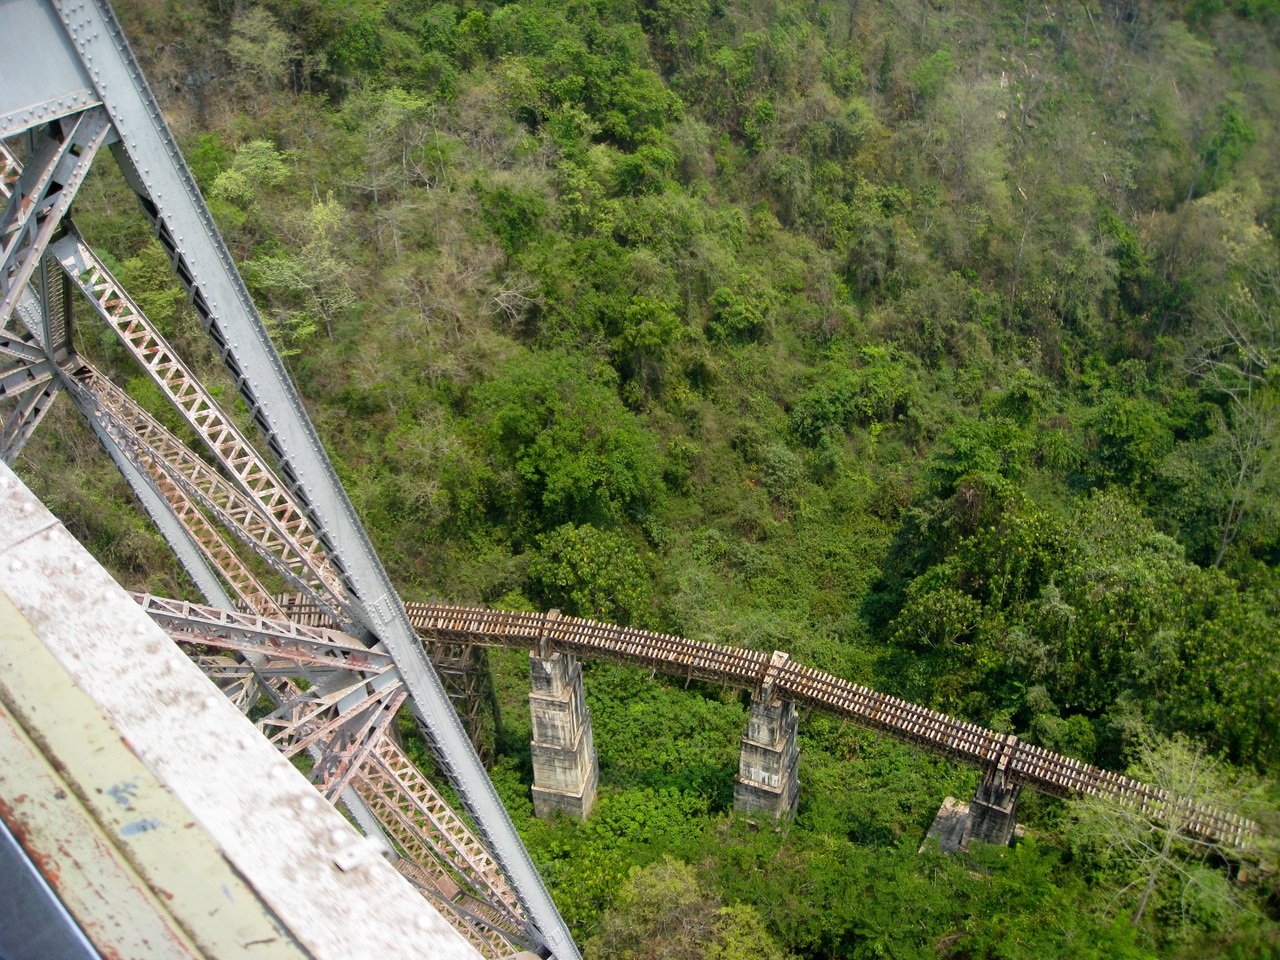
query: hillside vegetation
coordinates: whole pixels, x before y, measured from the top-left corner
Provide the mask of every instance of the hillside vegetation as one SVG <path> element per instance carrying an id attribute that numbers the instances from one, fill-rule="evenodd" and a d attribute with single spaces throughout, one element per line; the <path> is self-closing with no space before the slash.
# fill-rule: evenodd
<path id="1" fill-rule="evenodd" d="M 1276 0 L 889 0 L 551 0 L 179 2 L 121 0 L 117 9 L 207 199 L 386 565 L 406 597 L 565 611 L 793 655 L 811 664 L 1094 763 L 1195 789 L 1280 829 L 1280 13 Z M 976 775 L 814 715 L 801 721 L 801 811 L 792 825 L 750 824 L 729 815 L 745 706 L 737 695 L 598 665 L 585 677 L 602 765 L 602 802 L 588 824 L 536 822 L 529 802 L 527 671 L 516 654 L 493 657 L 501 710 L 494 778 L 588 958 L 1243 958 L 1280 956 L 1280 884 L 1199 850 L 1154 842 L 1092 808 L 1024 795 L 1022 844 L 955 860 L 916 850 L 944 795 L 969 796 Z M 172 593 L 189 589 L 66 409 L 23 458 L 36 489 L 125 580 Z M 83 190 L 76 221 L 146 309 L 215 383 L 210 353 L 119 178 L 100 169 Z M 82 344 L 150 404 L 159 398 L 116 349 L 90 331 Z"/>

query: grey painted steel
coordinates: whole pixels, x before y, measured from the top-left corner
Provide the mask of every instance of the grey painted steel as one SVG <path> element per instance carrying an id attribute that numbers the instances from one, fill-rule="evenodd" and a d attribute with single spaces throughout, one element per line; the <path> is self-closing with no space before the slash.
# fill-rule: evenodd
<path id="1" fill-rule="evenodd" d="M 34 126 L 83 109 L 98 100 L 89 78 L 52 5 L 26 0 L 0 0 L 0 21 L 6 36 L 17 41 L 5 45 L 4 56 L 0 58 L 0 137 L 6 138 Z"/>
<path id="2" fill-rule="evenodd" d="M 51 371 L 56 375 L 45 381 L 40 391 L 27 390 L 0 429 L 0 459 L 7 465 L 12 466 L 36 428 L 48 411 L 61 387 L 58 368 L 54 364 Z M 34 369 L 43 364 L 52 364 L 39 345 L 28 336 L 22 337 L 16 330 L 7 335 L 0 335 L 0 355 L 18 355 L 22 362 Z M 29 325 L 37 322 L 39 307 L 34 294 L 28 288 L 23 293 L 13 314 Z"/>
<path id="3" fill-rule="evenodd" d="M 100 107 L 94 107 L 64 121 L 62 142 L 46 137 L 31 164 L 25 168 L 7 203 L 0 223 L 6 232 L 6 246 L 0 261 L 0 324 L 6 321 L 40 263 L 54 232 L 60 225 L 99 148 L 109 139 L 112 129 L 107 113 Z"/>
<path id="4" fill-rule="evenodd" d="M 0 365 L 0 399 L 17 396 L 45 383 L 54 375 L 55 365 L 48 359 L 34 364 L 20 363 Z"/>
<path id="5" fill-rule="evenodd" d="M 340 798 L 342 804 L 350 814 L 366 837 L 376 844 L 381 855 L 386 856 L 390 855 L 398 857 L 387 838 L 380 822 L 352 787 L 348 786 L 343 791 Z M 314 752 L 311 758 L 316 759 Z"/>
<path id="6" fill-rule="evenodd" d="M 0 356 L 13 356 L 31 364 L 38 364 L 47 359 L 45 352 L 34 336 L 21 333 L 14 329 L 0 335 Z M 33 294 L 29 297 L 25 297 L 15 312 L 24 323 L 38 323 L 38 308 Z"/>
<path id="7" fill-rule="evenodd" d="M 29 391 L 21 399 L 9 417 L 0 428 L 0 459 L 8 465 L 12 466 L 36 428 L 48 411 L 61 388 L 58 380 L 49 380 L 40 391 Z"/>
<path id="8" fill-rule="evenodd" d="M 104 426 L 94 406 L 94 398 L 86 391 L 68 388 L 67 392 L 117 466 L 124 478 L 178 559 L 180 564 L 209 604 L 227 610 L 236 610 L 235 605 L 212 569 L 184 526 L 173 513 L 164 497 L 145 473 L 137 467 L 126 452 Z M 65 382 L 73 383 L 71 376 L 60 371 Z"/>
<path id="9" fill-rule="evenodd" d="M 70 279 L 54 260 L 46 255 L 39 264 L 39 300 L 42 324 L 39 340 L 45 345 L 48 355 L 55 361 L 61 361 L 69 355 L 71 348 L 72 303 L 70 293 Z"/>
<path id="10" fill-rule="evenodd" d="M 282 478 L 309 514 L 346 581 L 365 626 L 388 645 L 440 762 L 538 927 L 548 949 L 561 960 L 577 960 L 580 954 L 472 747 L 313 428 L 207 210 L 113 13 L 104 2 L 51 1 L 121 139 L 112 147 L 170 252 L 176 270 L 272 451 L 280 460 Z"/>

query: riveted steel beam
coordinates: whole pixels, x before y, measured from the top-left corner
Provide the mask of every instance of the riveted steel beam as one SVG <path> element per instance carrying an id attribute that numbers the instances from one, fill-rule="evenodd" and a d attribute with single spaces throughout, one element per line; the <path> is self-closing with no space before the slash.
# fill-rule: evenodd
<path id="1" fill-rule="evenodd" d="M 111 9 L 101 0 L 50 0 L 78 57 L 83 62 L 120 138 L 112 149 L 168 252 L 176 273 L 279 466 L 279 476 L 316 533 L 345 586 L 355 618 L 391 651 L 438 763 L 458 789 L 459 795 L 505 869 L 546 950 L 563 960 L 578 960 L 572 939 L 466 735 L 349 500 L 218 233 Z"/>
<path id="2" fill-rule="evenodd" d="M 33 433 L 50 408 L 55 397 L 61 388 L 57 380 L 49 380 L 39 390 L 26 392 L 11 411 L 0 430 L 0 459 L 10 466 L 14 463 Z"/>
<path id="3" fill-rule="evenodd" d="M 0 327 L 12 313 L 19 297 L 39 265 L 46 249 L 67 213 L 97 151 L 108 139 L 112 126 L 105 110 L 99 106 L 50 124 L 48 133 L 39 141 L 32 163 L 28 164 L 18 178 L 0 216 Z"/>

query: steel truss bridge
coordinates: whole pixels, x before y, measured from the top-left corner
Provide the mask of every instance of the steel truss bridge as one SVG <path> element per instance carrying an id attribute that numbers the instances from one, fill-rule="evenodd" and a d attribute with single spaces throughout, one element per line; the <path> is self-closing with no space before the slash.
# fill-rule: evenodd
<path id="1" fill-rule="evenodd" d="M 84 416 L 206 601 L 203 605 L 143 595 L 134 599 L 244 713 L 269 703 L 255 726 L 286 757 L 305 757 L 310 781 L 326 800 L 343 806 L 409 882 L 485 957 L 508 957 L 524 952 L 575 960 L 578 950 L 496 794 L 453 703 L 476 703 L 477 652 L 494 645 L 629 663 L 676 676 L 724 684 L 832 713 L 870 730 L 947 755 L 1004 781 L 1061 797 L 1083 792 L 1175 816 L 1189 837 L 1246 848 L 1258 830 L 1247 820 L 793 662 L 783 653 L 768 654 L 569 617 L 401 602 L 351 507 L 106 0 L 0 0 L 0 200 L 0 457 L 11 466 L 60 393 Z M 76 193 L 104 147 L 117 161 L 259 433 L 245 435 L 79 234 L 70 213 Z M 76 322 L 105 323 L 205 447 L 195 451 L 76 349 Z M 458 811 L 406 756 L 395 737 L 394 720 L 403 707 L 411 710 L 463 809 Z M 288 585 L 293 594 L 273 594 L 254 572 L 256 566 Z"/>

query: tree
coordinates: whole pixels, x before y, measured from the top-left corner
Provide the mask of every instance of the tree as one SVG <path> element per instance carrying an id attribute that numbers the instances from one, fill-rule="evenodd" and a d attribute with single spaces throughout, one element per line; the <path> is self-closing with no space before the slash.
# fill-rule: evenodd
<path id="1" fill-rule="evenodd" d="M 350 268 L 344 259 L 339 241 L 345 221 L 341 207 L 330 194 L 325 200 L 315 202 L 309 210 L 294 217 L 291 227 L 300 248 L 295 254 L 278 246 L 264 252 L 245 264 L 246 272 L 254 286 L 271 297 L 273 305 L 266 318 L 269 331 L 282 355 L 296 354 L 322 324 L 329 338 L 333 336 L 333 321 L 356 303 L 356 297 L 348 279 Z"/>
<path id="2" fill-rule="evenodd" d="M 232 28 L 232 33 L 227 43 L 227 53 L 236 66 L 244 87 L 260 105 L 261 92 L 272 92 L 283 88 L 288 81 L 292 63 L 299 55 L 297 44 L 278 24 L 269 11 L 263 7 L 253 7 L 237 18 Z"/>
<path id="3" fill-rule="evenodd" d="M 538 236 L 548 212 L 546 201 L 539 195 L 522 191 L 503 185 L 491 189 L 477 183 L 476 188 L 480 203 L 481 217 L 485 224 L 490 227 L 509 260 L 531 243 Z"/>
<path id="4" fill-rule="evenodd" d="M 707 891 L 692 867 L 668 856 L 646 868 L 634 867 L 611 908 L 600 921 L 597 935 L 586 942 L 583 950 L 587 960 L 770 960 L 788 960 L 767 930 L 757 909 L 747 904 L 722 907 L 718 896 Z"/>
<path id="5" fill-rule="evenodd" d="M 588 960 L 609 960 L 614 957 L 629 960 L 699 960 L 713 933 L 718 901 L 703 890 L 692 867 L 668 856 L 647 868 L 633 867 L 629 878 L 619 891 L 613 906 L 601 920 L 598 934 L 585 944 L 584 953 Z"/>
<path id="6" fill-rule="evenodd" d="M 1231 98 L 1221 103 L 1217 109 L 1216 122 L 1207 132 L 1202 145 L 1197 168 L 1192 178 L 1187 197 L 1189 202 L 1197 192 L 1204 194 L 1220 188 L 1227 183 L 1231 170 L 1244 155 L 1246 148 L 1257 141 L 1257 134 L 1241 110 L 1239 99 Z"/>
<path id="7" fill-rule="evenodd" d="M 649 605 L 649 577 L 635 549 L 624 536 L 588 525 L 565 524 L 538 538 L 538 549 L 529 566 L 529 575 L 547 601 L 571 615 L 629 623 Z"/>
<path id="8" fill-rule="evenodd" d="M 1205 900 L 1233 911 L 1241 908 L 1241 901 L 1221 871 L 1211 864 L 1238 860 L 1240 852 L 1217 842 L 1188 834 L 1186 828 L 1197 804 L 1229 812 L 1243 801 L 1242 791 L 1228 783 L 1225 769 L 1199 745 L 1182 736 L 1163 740 L 1144 728 L 1135 739 L 1135 756 L 1129 772 L 1134 778 L 1166 792 L 1173 798 L 1168 802 L 1130 806 L 1102 796 L 1080 795 L 1069 802 L 1072 820 L 1069 833 L 1073 851 L 1116 886 L 1115 902 L 1132 905 L 1131 925 L 1138 927 L 1149 909 L 1166 901 L 1180 904 L 1183 910 Z"/>
<path id="9" fill-rule="evenodd" d="M 566 522 L 616 522 L 629 510 L 640 509 L 655 500 L 661 487 L 661 466 L 653 438 L 638 419 L 625 409 L 614 390 L 609 368 L 596 369 L 562 352 L 520 355 L 509 362 L 500 377 L 475 389 L 473 407 L 486 444 L 505 473 L 508 488 L 500 493 L 518 526 L 529 524 L 544 528 Z"/>
<path id="10" fill-rule="evenodd" d="M 1219 507 L 1217 548 L 1213 566 L 1221 566 L 1227 552 L 1246 526 L 1263 511 L 1273 511 L 1280 480 L 1280 380 L 1276 365 L 1280 357 L 1280 262 L 1254 268 L 1235 288 L 1214 298 L 1208 307 L 1211 328 L 1192 367 L 1206 385 L 1227 399 L 1226 411 L 1215 413 L 1216 439 L 1214 446 L 1221 466 L 1219 475 L 1225 494 Z"/>

